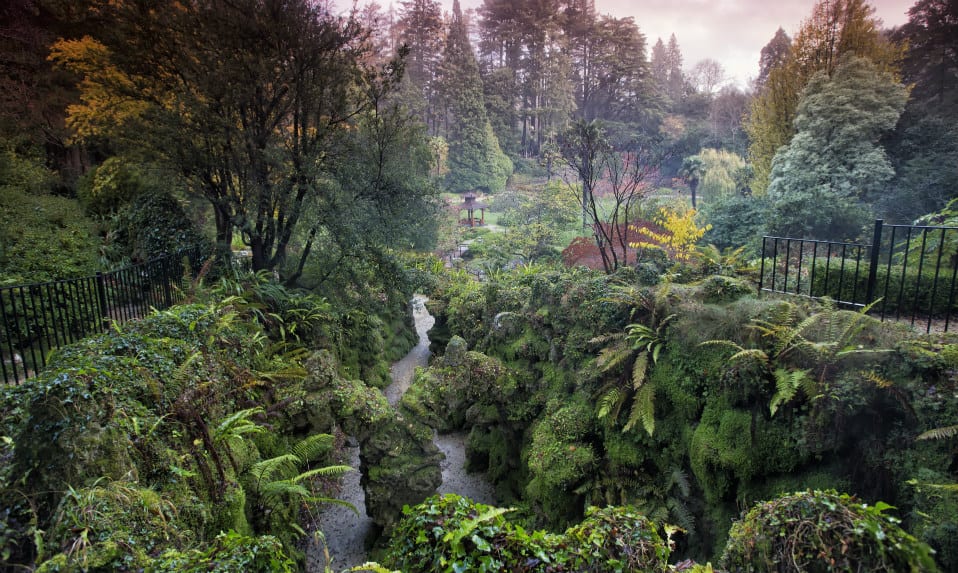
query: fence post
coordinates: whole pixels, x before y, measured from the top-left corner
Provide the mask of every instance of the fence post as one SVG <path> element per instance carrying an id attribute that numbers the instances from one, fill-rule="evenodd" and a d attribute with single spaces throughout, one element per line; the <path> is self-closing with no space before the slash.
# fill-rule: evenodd
<path id="1" fill-rule="evenodd" d="M 168 255 L 163 259 L 161 264 L 162 272 L 162 283 L 164 295 L 164 300 L 165 308 L 169 308 L 172 307 L 173 301 L 172 288 L 171 284 L 172 280 L 171 274 L 171 270 L 173 266 L 173 260 L 176 255 Z"/>
<path id="2" fill-rule="evenodd" d="M 101 332 L 107 329 L 109 322 L 109 310 L 107 304 L 105 279 L 103 273 L 97 270 L 96 277 L 96 284 L 97 298 L 101 316 Z"/>
<path id="3" fill-rule="evenodd" d="M 866 306 L 874 302 L 875 290 L 877 279 L 877 271 L 879 264 L 879 260 L 883 223 L 883 219 L 876 219 L 875 221 L 870 256 L 870 267 L 867 282 L 865 304 Z"/>
<path id="4" fill-rule="evenodd" d="M 762 239 L 761 256 L 761 264 L 759 280 L 759 286 L 758 291 L 759 295 L 761 294 L 764 284 L 765 261 L 766 243 L 768 237 L 764 235 Z"/>

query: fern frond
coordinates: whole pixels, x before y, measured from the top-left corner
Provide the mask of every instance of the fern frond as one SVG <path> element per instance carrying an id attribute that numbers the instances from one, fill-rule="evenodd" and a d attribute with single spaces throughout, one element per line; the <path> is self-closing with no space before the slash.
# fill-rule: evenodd
<path id="1" fill-rule="evenodd" d="M 742 346 L 732 341 L 728 340 L 709 340 L 700 343 L 699 346 L 721 346 L 726 347 L 738 352 L 745 350 Z"/>
<path id="2" fill-rule="evenodd" d="M 873 370 L 861 372 L 862 377 L 867 381 L 875 385 L 876 387 L 884 389 L 893 386 L 893 381 L 890 380 L 880 375 L 876 371 Z"/>
<path id="3" fill-rule="evenodd" d="M 769 359 L 767 354 L 760 349 L 742 349 L 742 350 L 732 355 L 728 360 L 730 364 L 751 359 L 763 363 L 768 363 Z"/>
<path id="4" fill-rule="evenodd" d="M 285 476 L 291 476 L 296 474 L 298 466 L 302 462 L 299 457 L 291 453 L 281 455 L 258 462 L 252 466 L 250 473 L 258 484 L 263 484 L 272 482 Z"/>
<path id="5" fill-rule="evenodd" d="M 223 419 L 214 430 L 212 436 L 214 444 L 234 436 L 238 436 L 248 434 L 253 434 L 265 432 L 265 429 L 249 419 L 253 416 L 263 413 L 263 408 L 259 407 L 246 409 L 237 411 Z"/>
<path id="6" fill-rule="evenodd" d="M 936 489 L 942 491 L 954 492 L 958 492 L 958 484 L 933 484 L 929 483 L 927 484 L 921 484 L 925 487 Z"/>
<path id="7" fill-rule="evenodd" d="M 633 390 L 637 390 L 644 384 L 648 367 L 648 360 L 649 356 L 647 352 L 642 352 L 637 356 L 633 366 L 632 377 Z"/>
<path id="8" fill-rule="evenodd" d="M 288 367 L 270 371 L 255 371 L 257 377 L 274 383 L 287 382 L 295 382 L 304 379 L 308 374 L 305 368 L 298 366 L 288 366 Z"/>
<path id="9" fill-rule="evenodd" d="M 655 428 L 654 407 L 655 388 L 653 384 L 646 384 L 639 389 L 634 396 L 628 422 L 623 428 L 623 432 L 629 432 L 640 420 L 647 434 L 652 436 Z"/>
<path id="10" fill-rule="evenodd" d="M 179 387 L 183 386 L 188 383 L 194 373 L 192 366 L 202 355 L 202 353 L 198 351 L 190 355 L 175 371 L 172 378 L 175 384 Z"/>
<path id="11" fill-rule="evenodd" d="M 919 440 L 924 440 L 933 439 L 938 440 L 950 438 L 958 434 L 958 425 L 935 428 L 927 431 L 919 435 L 916 439 Z"/>
<path id="12" fill-rule="evenodd" d="M 632 355 L 632 349 L 622 343 L 606 347 L 601 350 L 598 358 L 596 364 L 600 369 L 601 372 L 608 372 L 618 366 Z"/>
<path id="13" fill-rule="evenodd" d="M 666 504 L 669 510 L 670 515 L 677 523 L 690 536 L 694 534 L 695 528 L 695 519 L 685 502 L 674 497 L 669 497 Z"/>
<path id="14" fill-rule="evenodd" d="M 796 395 L 798 390 L 802 385 L 804 379 L 808 378 L 806 370 L 788 370 L 779 368 L 774 373 L 776 384 L 776 392 L 773 396 L 770 403 L 770 415 L 774 416 L 780 406 L 792 400 Z"/>
<path id="15" fill-rule="evenodd" d="M 808 344 L 808 340 L 802 334 L 815 323 L 817 315 L 811 315 L 793 328 L 778 329 L 776 339 L 773 345 L 773 355 L 779 358 L 785 357 L 794 350 L 803 348 Z"/>
<path id="16" fill-rule="evenodd" d="M 616 415 L 619 410 L 623 396 L 619 388 L 613 387 L 608 390 L 599 400 L 597 406 L 597 418 L 602 419 L 615 411 Z M 613 422 L 618 416 L 611 416 Z"/>
<path id="17" fill-rule="evenodd" d="M 360 516 L 359 511 L 356 506 L 346 501 L 334 498 L 320 497 L 311 497 L 308 501 L 315 503 L 323 504 L 327 504 L 337 505 L 348 508 L 354 512 L 358 516 Z"/>
<path id="18" fill-rule="evenodd" d="M 307 498 L 311 497 L 311 493 L 304 485 L 288 480 L 276 480 L 261 485 L 258 490 L 262 499 L 266 505 L 271 505 L 274 500 L 280 500 L 289 497 Z"/>
<path id="19" fill-rule="evenodd" d="M 345 465 L 333 465 L 314 469 L 303 472 L 291 479 L 294 483 L 310 479 L 317 476 L 324 477 L 337 477 L 354 470 L 351 466 Z"/>
<path id="20" fill-rule="evenodd" d="M 333 436 L 328 434 L 315 434 L 304 439 L 293 446 L 291 452 L 303 463 L 314 461 L 331 450 L 334 442 Z"/>
<path id="21" fill-rule="evenodd" d="M 669 490 L 672 487 L 678 487 L 682 497 L 687 498 L 690 494 L 691 490 L 689 477 L 688 474 L 678 467 L 673 467 L 670 477 L 670 485 Z"/>
<path id="22" fill-rule="evenodd" d="M 444 542 L 452 541 L 452 546 L 455 547 L 461 543 L 462 539 L 469 535 L 481 524 L 491 520 L 501 515 L 514 511 L 513 508 L 489 507 L 474 518 L 463 521 L 461 525 L 456 530 L 447 532 L 443 538 Z"/>
<path id="23" fill-rule="evenodd" d="M 620 340 L 624 338 L 624 333 L 612 333 L 596 336 L 589 340 L 589 344 L 605 344 L 611 341 L 615 341 Z"/>

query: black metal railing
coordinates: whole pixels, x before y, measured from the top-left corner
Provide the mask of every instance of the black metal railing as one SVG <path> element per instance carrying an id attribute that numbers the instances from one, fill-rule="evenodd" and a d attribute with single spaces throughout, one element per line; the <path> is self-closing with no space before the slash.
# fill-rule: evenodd
<path id="1" fill-rule="evenodd" d="M 759 291 L 804 296 L 816 299 L 829 298 L 844 306 L 861 308 L 872 304 L 871 312 L 883 319 L 908 320 L 912 325 L 921 324 L 927 333 L 933 329 L 947 331 L 956 310 L 956 280 L 958 276 L 958 227 L 907 225 L 887 225 L 881 220 L 876 220 L 871 244 L 848 243 L 768 236 L 763 237 L 762 258 L 759 283 Z"/>
<path id="2" fill-rule="evenodd" d="M 0 288 L 0 373 L 4 383 L 19 383 L 32 376 L 46 365 L 47 355 L 51 350 L 103 331 L 113 322 L 120 323 L 147 315 L 153 308 L 165 309 L 180 301 L 183 295 L 179 287 L 185 272 L 195 275 L 203 263 L 201 250 L 192 249 L 121 269 L 80 278 Z"/>

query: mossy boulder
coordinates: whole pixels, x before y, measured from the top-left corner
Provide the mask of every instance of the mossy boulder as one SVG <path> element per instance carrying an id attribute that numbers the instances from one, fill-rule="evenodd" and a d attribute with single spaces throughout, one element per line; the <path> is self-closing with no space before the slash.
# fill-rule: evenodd
<path id="1" fill-rule="evenodd" d="M 339 379 L 334 382 L 329 395 L 335 417 L 344 432 L 356 438 L 360 445 L 362 478 L 361 482 L 365 493 L 366 511 L 376 524 L 387 532 L 392 529 L 404 505 L 416 504 L 433 494 L 442 481 L 440 465 L 442 455 L 431 440 L 432 432 L 426 427 L 395 412 L 381 392 L 360 382 Z"/>
<path id="2" fill-rule="evenodd" d="M 808 491 L 781 496 L 777 499 L 756 505 L 740 521 L 733 524 L 721 563 L 731 572 L 855 572 L 862 571 L 929 572 L 938 570 L 929 547 L 899 527 L 899 520 L 884 513 L 891 507 L 882 503 L 868 505 L 851 496 L 833 491 Z"/>

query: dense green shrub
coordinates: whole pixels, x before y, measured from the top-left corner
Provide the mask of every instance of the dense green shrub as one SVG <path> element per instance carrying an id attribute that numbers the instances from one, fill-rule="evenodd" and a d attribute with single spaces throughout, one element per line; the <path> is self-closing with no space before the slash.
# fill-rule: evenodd
<path id="1" fill-rule="evenodd" d="M 408 573 L 476 571 L 496 571 L 556 573 L 567 572 L 667 572 L 669 548 L 659 535 L 654 524 L 630 508 L 589 508 L 585 519 L 562 534 L 554 534 L 541 531 L 527 532 L 520 527 L 512 525 L 504 516 L 511 510 L 482 505 L 456 495 L 449 494 L 430 498 L 418 506 L 404 509 L 404 517 L 390 543 L 386 564 Z"/>
<path id="2" fill-rule="evenodd" d="M 901 572 L 937 571 L 930 549 L 898 526 L 899 520 L 884 513 L 891 506 L 881 503 L 870 505 L 861 503 L 855 497 L 830 491 L 809 491 L 784 496 L 758 505 L 749 511 L 742 520 L 733 525 L 722 561 L 729 571 L 825 572 L 830 571 L 888 571 Z"/>
<path id="3" fill-rule="evenodd" d="M 140 193 L 121 208 L 112 223 L 114 230 L 114 240 L 119 249 L 114 249 L 125 259 L 139 262 L 188 249 L 198 249 L 202 257 L 209 256 L 213 251 L 212 242 L 201 234 L 188 217 L 179 202 L 167 192 Z"/>
<path id="4" fill-rule="evenodd" d="M 230 531 L 219 534 L 210 546 L 204 550 L 195 550 L 184 552 L 170 550 L 162 554 L 146 571 L 150 573 L 231 573 L 241 571 L 251 573 L 290 573 L 297 570 L 295 562 L 288 556 L 279 540 L 271 536 L 249 537 Z"/>
<path id="5" fill-rule="evenodd" d="M 136 165 L 119 157 L 111 157 L 79 178 L 77 182 L 77 198 L 88 214 L 101 217 L 107 216 L 118 211 L 146 190 L 147 184 L 142 174 Z"/>
<path id="6" fill-rule="evenodd" d="M 36 283 L 59 279 L 92 275 L 97 269 L 98 242 L 94 232 L 93 223 L 83 215 L 76 201 L 48 195 L 33 195 L 12 187 L 0 185 L 0 285 Z"/>

